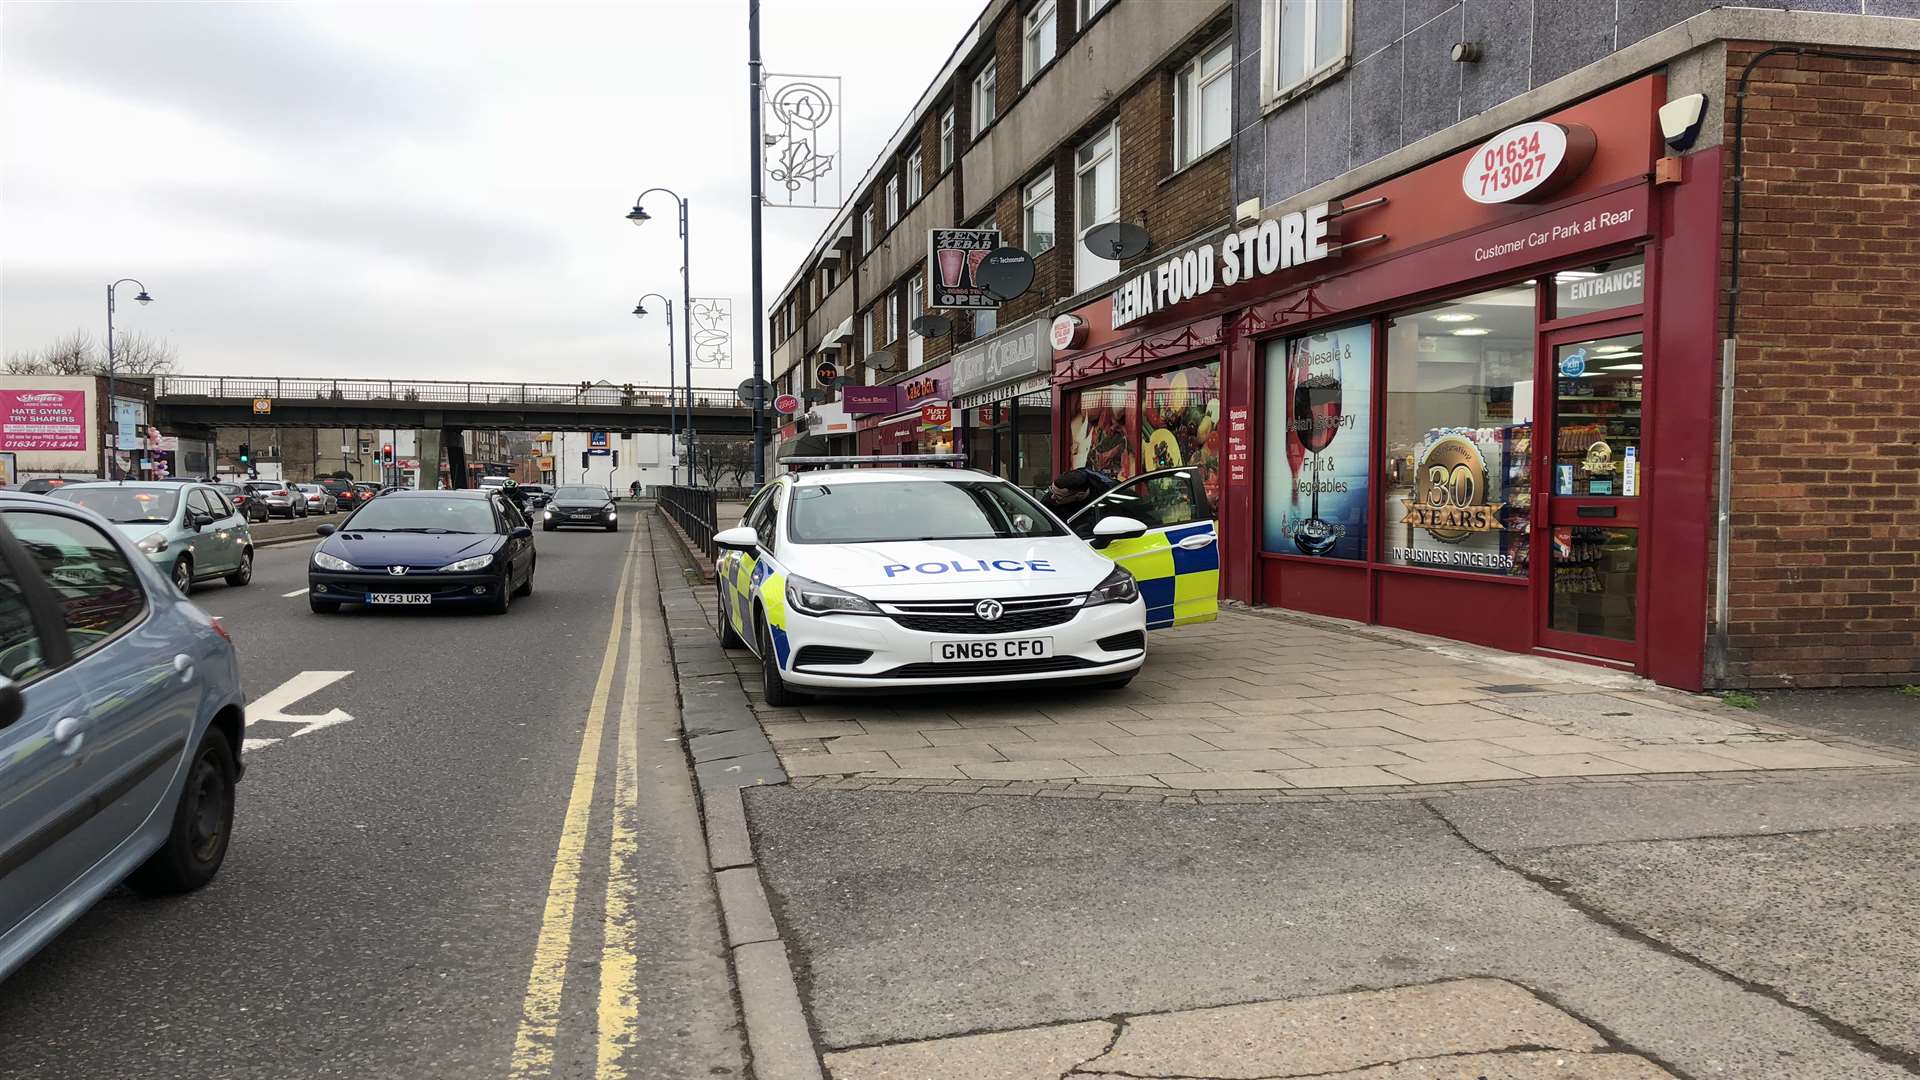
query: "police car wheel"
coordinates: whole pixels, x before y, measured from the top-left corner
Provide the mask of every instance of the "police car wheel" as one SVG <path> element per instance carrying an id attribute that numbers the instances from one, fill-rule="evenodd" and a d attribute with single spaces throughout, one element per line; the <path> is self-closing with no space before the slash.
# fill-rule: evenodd
<path id="1" fill-rule="evenodd" d="M 717 585 L 717 615 L 719 628 L 718 632 L 719 642 L 723 649 L 735 649 L 744 648 L 746 643 L 734 629 L 727 614 L 728 608 L 724 586 Z"/>
<path id="2" fill-rule="evenodd" d="M 789 689 L 780 674 L 771 632 L 763 618 L 758 624 L 758 631 L 764 702 L 770 707 L 778 708 L 797 704 L 802 697 Z"/>

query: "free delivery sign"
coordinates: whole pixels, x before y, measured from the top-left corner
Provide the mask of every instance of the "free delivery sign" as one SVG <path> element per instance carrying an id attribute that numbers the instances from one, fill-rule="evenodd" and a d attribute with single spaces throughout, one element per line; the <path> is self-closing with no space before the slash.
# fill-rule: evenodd
<path id="1" fill-rule="evenodd" d="M 0 452 L 83 451 L 87 449 L 87 393 L 83 390 L 0 390 Z"/>

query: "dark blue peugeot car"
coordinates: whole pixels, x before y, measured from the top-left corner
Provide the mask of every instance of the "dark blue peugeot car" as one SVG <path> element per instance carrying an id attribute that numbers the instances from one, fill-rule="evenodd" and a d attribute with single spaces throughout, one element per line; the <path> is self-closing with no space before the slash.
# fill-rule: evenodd
<path id="1" fill-rule="evenodd" d="M 345 602 L 375 606 L 467 606 L 505 614 L 513 598 L 532 594 L 536 559 L 531 530 L 518 508 L 496 491 L 401 491 L 365 503 L 338 529 L 324 524 L 316 530 L 323 537 L 309 564 L 309 605 L 315 613 L 333 613 Z"/>

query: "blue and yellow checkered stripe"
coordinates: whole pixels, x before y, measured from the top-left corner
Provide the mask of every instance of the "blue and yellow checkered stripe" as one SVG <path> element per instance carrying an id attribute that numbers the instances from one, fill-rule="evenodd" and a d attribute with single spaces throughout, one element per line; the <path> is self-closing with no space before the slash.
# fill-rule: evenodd
<path id="1" fill-rule="evenodd" d="M 1114 541 L 1103 551 L 1135 577 L 1147 609 L 1146 620 L 1149 630 L 1212 620 L 1218 616 L 1219 554 L 1217 541 L 1193 551 L 1176 546 L 1181 539 L 1202 534 L 1214 536 L 1216 526 L 1210 521 L 1150 533 L 1137 539 Z"/>
<path id="2" fill-rule="evenodd" d="M 777 664 L 782 669 L 787 668 L 791 649 L 786 629 L 786 615 L 784 599 L 785 573 L 757 555 L 745 553 L 725 558 L 719 571 L 724 582 L 723 595 L 727 609 L 723 614 L 742 638 L 754 641 L 755 634 L 752 617 L 754 596 L 759 595 L 773 637 Z"/>

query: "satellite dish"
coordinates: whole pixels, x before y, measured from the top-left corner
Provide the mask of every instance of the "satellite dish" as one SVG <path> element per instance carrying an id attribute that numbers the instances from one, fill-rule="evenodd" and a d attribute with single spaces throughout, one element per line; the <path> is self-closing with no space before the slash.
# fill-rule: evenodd
<path id="1" fill-rule="evenodd" d="M 820 403 L 826 401 L 828 394 L 823 390 L 812 388 L 804 390 L 802 397 L 805 402 L 812 403 Z"/>
<path id="2" fill-rule="evenodd" d="M 736 389 L 737 399 L 745 406 L 750 408 L 764 405 L 772 397 L 773 385 L 765 379 L 748 379 L 741 382 Z"/>
<path id="3" fill-rule="evenodd" d="M 1093 226 L 1083 234 L 1082 243 L 1093 254 L 1103 259 L 1123 260 L 1132 258 L 1144 252 L 1152 244 L 1148 233 L 1138 225 L 1128 222 L 1116 221 Z"/>
<path id="4" fill-rule="evenodd" d="M 910 323 L 910 330 L 924 338 L 937 338 L 945 336 L 952 331 L 952 323 L 949 318 L 936 314 L 927 314 L 915 318 Z"/>
<path id="5" fill-rule="evenodd" d="M 898 367 L 899 363 L 898 359 L 891 353 L 881 353 L 869 357 L 865 365 L 871 369 L 879 371 L 890 371 Z"/>
<path id="6" fill-rule="evenodd" d="M 830 386 L 835 389 L 839 389 L 848 385 L 858 385 L 857 380 L 849 376 L 842 375 L 836 377 L 831 381 Z"/>
<path id="7" fill-rule="evenodd" d="M 1033 257 L 1023 249 L 1014 247 L 1003 247 L 994 250 L 985 257 L 976 275 L 976 280 L 991 295 L 1001 301 L 1013 300 L 1023 294 L 1031 287 L 1035 274 Z"/>

